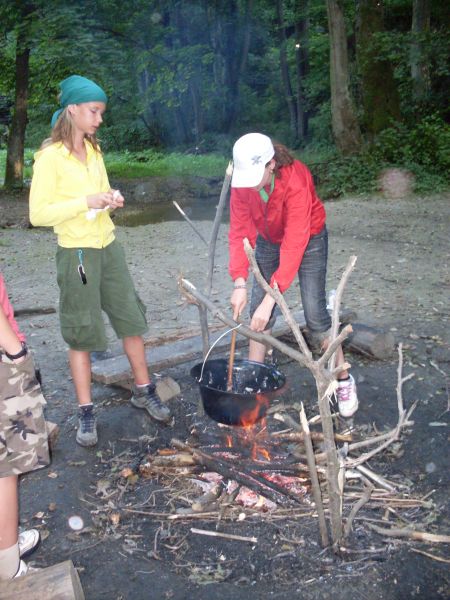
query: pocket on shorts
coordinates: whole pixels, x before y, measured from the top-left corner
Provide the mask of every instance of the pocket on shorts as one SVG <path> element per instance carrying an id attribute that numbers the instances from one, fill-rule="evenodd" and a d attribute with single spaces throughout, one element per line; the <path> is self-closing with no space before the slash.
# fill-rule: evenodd
<path id="1" fill-rule="evenodd" d="M 61 332 L 64 339 L 69 346 L 74 348 L 81 347 L 85 344 L 90 342 L 92 335 L 91 331 L 92 322 L 90 310 L 82 310 L 80 311 L 70 313 L 60 312 L 60 318 Z"/>
<path id="2" fill-rule="evenodd" d="M 0 401 L 10 398 L 23 395 L 29 393 L 36 389 L 40 389 L 39 382 L 37 381 L 33 359 L 30 353 L 24 361 L 18 364 L 11 362 L 0 362 Z"/>
<path id="3" fill-rule="evenodd" d="M 43 410 L 46 403 L 38 385 L 24 391 L 23 395 L 0 400 L 0 428 L 2 432 L 0 439 L 0 477 L 5 477 L 11 475 L 17 475 L 38 469 L 50 463 L 47 433 Z"/>

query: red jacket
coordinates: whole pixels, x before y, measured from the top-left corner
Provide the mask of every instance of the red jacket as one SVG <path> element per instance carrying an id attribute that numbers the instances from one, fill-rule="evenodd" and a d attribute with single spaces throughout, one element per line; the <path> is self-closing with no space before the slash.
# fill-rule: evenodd
<path id="1" fill-rule="evenodd" d="M 300 266 L 310 236 L 320 233 L 324 226 L 326 217 L 324 206 L 316 194 L 311 174 L 307 167 L 299 161 L 295 160 L 292 165 L 285 166 L 280 169 L 281 178 L 275 176 L 275 185 L 267 203 L 263 201 L 258 192 L 248 188 L 232 188 L 230 203 L 229 258 L 229 271 L 233 280 L 239 277 L 247 279 L 249 268 L 248 260 L 243 245 L 243 240 L 246 236 L 254 249 L 258 233 L 268 241 L 280 245 L 280 263 L 270 282 L 271 286 L 275 280 L 281 292 L 289 288 Z"/>

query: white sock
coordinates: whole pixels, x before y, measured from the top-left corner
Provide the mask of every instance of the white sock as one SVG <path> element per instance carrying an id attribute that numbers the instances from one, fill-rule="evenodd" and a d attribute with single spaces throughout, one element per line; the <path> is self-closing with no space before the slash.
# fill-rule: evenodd
<path id="1" fill-rule="evenodd" d="M 142 388 L 146 388 L 149 384 L 150 386 L 150 382 L 149 382 L 145 384 L 136 384 L 136 388 L 140 389 Z"/>
<path id="2" fill-rule="evenodd" d="M 20 563 L 19 548 L 17 541 L 14 545 L 6 549 L 0 550 L 0 579 L 12 579 L 18 571 Z"/>

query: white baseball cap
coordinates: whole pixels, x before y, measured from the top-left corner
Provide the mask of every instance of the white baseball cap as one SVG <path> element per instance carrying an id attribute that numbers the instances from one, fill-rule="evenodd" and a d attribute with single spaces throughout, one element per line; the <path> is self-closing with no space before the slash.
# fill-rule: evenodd
<path id="1" fill-rule="evenodd" d="M 261 182 L 266 165 L 273 157 L 275 152 L 271 139 L 267 136 L 259 133 L 249 133 L 239 138 L 234 145 L 233 150 L 233 171 L 231 183 L 231 187 L 240 188 L 255 187 Z"/>

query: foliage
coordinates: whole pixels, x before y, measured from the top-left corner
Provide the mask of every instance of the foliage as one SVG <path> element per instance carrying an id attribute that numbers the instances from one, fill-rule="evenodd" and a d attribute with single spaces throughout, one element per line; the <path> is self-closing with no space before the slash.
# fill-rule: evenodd
<path id="1" fill-rule="evenodd" d="M 311 166 L 319 185 L 320 193 L 325 197 L 337 197 L 346 193 L 362 193 L 377 190 L 377 179 L 381 170 L 387 167 L 402 167 L 411 171 L 415 177 L 415 191 L 419 193 L 435 192 L 449 188 L 450 182 L 450 127 L 437 114 L 423 118 L 412 128 L 397 123 L 381 132 L 371 145 L 367 146 L 362 153 L 356 156 L 344 159 L 337 154 Z"/>

